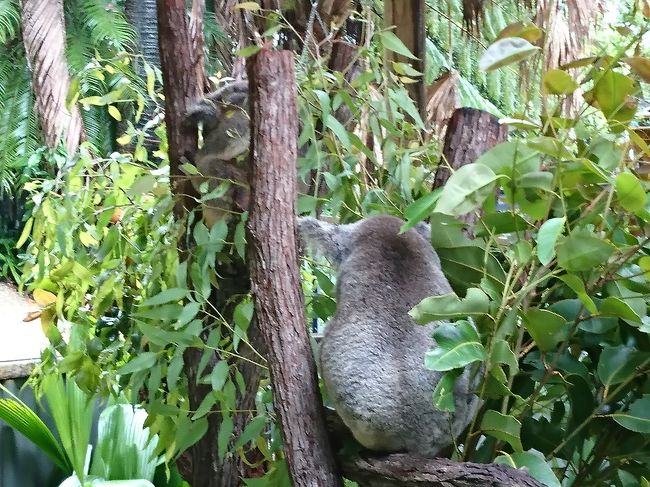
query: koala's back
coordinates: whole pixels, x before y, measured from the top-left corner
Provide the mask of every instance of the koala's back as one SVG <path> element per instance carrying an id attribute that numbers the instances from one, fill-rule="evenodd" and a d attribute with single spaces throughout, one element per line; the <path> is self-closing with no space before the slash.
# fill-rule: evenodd
<path id="1" fill-rule="evenodd" d="M 451 289 L 439 266 L 439 262 L 429 242 L 413 229 L 399 236 L 402 220 L 393 217 L 381 216 L 362 220 L 351 238 L 349 255 L 340 263 L 337 284 L 337 312 L 327 325 L 321 347 L 321 368 L 326 387 L 339 414 L 361 444 L 372 449 L 386 451 L 407 451 L 432 456 L 450 444 L 466 425 L 476 404 L 475 396 L 469 394 L 467 373 L 458 380 L 456 387 L 456 416 L 433 409 L 432 394 L 441 374 L 424 369 L 424 354 L 436 345 L 431 336 L 436 324 L 420 327 L 409 317 L 408 311 L 425 297 L 449 293 Z"/>

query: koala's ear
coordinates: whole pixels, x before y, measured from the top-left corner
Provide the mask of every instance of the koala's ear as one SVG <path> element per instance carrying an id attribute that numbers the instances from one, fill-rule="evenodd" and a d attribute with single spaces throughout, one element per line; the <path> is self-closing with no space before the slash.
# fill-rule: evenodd
<path id="1" fill-rule="evenodd" d="M 415 231 L 423 237 L 427 242 L 431 242 L 431 228 L 429 224 L 425 222 L 419 222 L 413 227 Z"/>
<path id="2" fill-rule="evenodd" d="M 424 222 L 420 222 L 412 228 L 419 234 L 431 245 L 431 227 L 428 223 Z M 433 248 L 434 262 L 439 269 L 441 265 L 439 257 Z"/>
<path id="3" fill-rule="evenodd" d="M 310 248 L 316 257 L 324 257 L 337 268 L 350 252 L 351 234 L 354 224 L 350 225 L 337 225 L 321 221 L 311 217 L 301 217 L 297 219 L 299 236 L 301 241 L 302 247 Z"/>

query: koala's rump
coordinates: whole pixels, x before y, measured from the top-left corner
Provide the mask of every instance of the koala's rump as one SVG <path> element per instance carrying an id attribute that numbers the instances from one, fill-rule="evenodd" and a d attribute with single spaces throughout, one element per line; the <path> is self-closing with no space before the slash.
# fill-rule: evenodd
<path id="1" fill-rule="evenodd" d="M 428 327 L 419 327 L 411 322 L 412 330 L 401 336 L 386 336 L 386 329 L 382 330 L 376 326 L 377 322 L 371 319 L 355 320 L 355 327 L 341 327 L 336 316 L 328 325 L 321 347 L 320 357 L 322 374 L 328 394 L 342 419 L 360 443 L 367 448 L 382 451 L 418 451 L 423 453 L 429 450 L 428 445 L 449 436 L 448 420 L 442 412 L 433 410 L 431 398 L 440 374 L 424 369 L 424 353 L 433 346 Z M 387 322 L 385 318 L 377 317 L 383 323 Z M 394 347 L 397 340 L 402 347 Z"/>

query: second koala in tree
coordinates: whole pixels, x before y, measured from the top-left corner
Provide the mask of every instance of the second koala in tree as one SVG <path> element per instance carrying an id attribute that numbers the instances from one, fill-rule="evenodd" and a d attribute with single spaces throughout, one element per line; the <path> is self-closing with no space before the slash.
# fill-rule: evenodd
<path id="1" fill-rule="evenodd" d="M 450 445 L 468 424 L 476 412 L 480 400 L 474 395 L 469 368 L 457 379 L 454 392 L 456 409 L 453 414 L 436 410 L 432 403 L 432 394 L 443 374 L 424 369 L 425 353 L 436 346 L 431 334 L 438 323 L 420 327 L 408 315 L 409 310 L 427 296 L 447 294 L 452 290 L 440 267 L 440 261 L 430 243 L 428 227 L 423 224 L 402 234 L 398 233 L 404 221 L 390 216 L 375 216 L 349 225 L 334 225 L 311 218 L 299 218 L 298 227 L 302 242 L 332 263 L 337 271 L 337 311 L 327 325 L 320 349 L 321 371 L 326 388 L 341 418 L 359 442 L 367 448 L 387 452 L 405 451 L 431 457 Z"/>
<path id="2" fill-rule="evenodd" d="M 201 175 L 191 179 L 197 191 L 204 181 L 208 180 L 208 191 L 213 191 L 221 182 L 230 181 L 232 185 L 219 201 L 215 200 L 206 203 L 203 210 L 205 223 L 209 227 L 233 210 L 247 210 L 249 202 L 249 191 L 248 184 L 249 162 L 247 157 L 238 162 L 236 158 L 247 153 L 250 143 L 250 127 L 248 85 L 247 80 L 227 84 L 195 103 L 187 112 L 186 121 L 194 126 L 203 125 L 203 146 L 198 150 L 194 162 Z"/>

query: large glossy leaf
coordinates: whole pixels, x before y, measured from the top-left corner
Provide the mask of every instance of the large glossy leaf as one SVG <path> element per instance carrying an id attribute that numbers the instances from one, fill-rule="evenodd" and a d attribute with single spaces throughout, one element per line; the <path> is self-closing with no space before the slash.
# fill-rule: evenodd
<path id="1" fill-rule="evenodd" d="M 478 288 L 469 288 L 465 298 L 461 299 L 454 293 L 447 294 L 439 296 L 432 296 L 424 299 L 409 312 L 410 316 L 419 324 L 425 324 L 432 321 L 459 318 L 475 315 L 481 315 L 487 313 L 489 306 L 489 300 L 486 294 Z"/>
<path id="2" fill-rule="evenodd" d="M 638 367 L 645 364 L 647 370 L 650 358 L 650 354 L 641 352 L 634 348 L 625 346 L 618 346 L 616 347 L 608 347 L 603 350 L 600 356 L 597 369 L 598 379 L 607 387 L 622 383 L 638 373 Z"/>
<path id="3" fill-rule="evenodd" d="M 539 230 L 537 237 L 537 255 L 539 260 L 543 265 L 547 265 L 552 260 L 555 255 L 555 248 L 558 239 L 563 229 L 566 220 L 564 216 L 560 218 L 553 218 L 543 223 Z"/>
<path id="4" fill-rule="evenodd" d="M 593 96 L 599 107 L 607 119 L 619 122 L 627 122 L 631 120 L 636 110 L 636 105 L 631 97 L 636 94 L 639 90 L 638 84 L 629 77 L 614 71 L 608 69 L 594 87 Z M 589 98 L 590 92 L 584 95 Z"/>
<path id="5" fill-rule="evenodd" d="M 648 198 L 646 193 L 640 181 L 632 173 L 624 172 L 617 175 L 615 182 L 616 192 L 619 204 L 626 210 L 632 212 L 636 212 L 644 209 Z"/>
<path id="6" fill-rule="evenodd" d="M 614 251 L 613 245 L 607 241 L 598 237 L 586 230 L 576 230 L 569 236 L 561 240 L 557 248 L 558 264 L 565 269 L 569 271 L 589 271 L 604 263 Z"/>
<path id="7" fill-rule="evenodd" d="M 508 465 L 514 468 L 520 468 L 525 467 L 531 476 L 549 487 L 562 487 L 550 466 L 544 460 L 542 456 L 529 452 L 519 452 L 513 454 L 503 455 L 496 458 L 494 462 Z"/>
<path id="8" fill-rule="evenodd" d="M 522 60 L 536 53 L 540 48 L 533 45 L 525 39 L 517 37 L 508 37 L 497 40 L 490 45 L 479 61 L 479 69 L 486 71 L 491 71 L 499 68 Z"/>
<path id="9" fill-rule="evenodd" d="M 465 214 L 481 206 L 487 197 L 493 194 L 494 187 L 497 176 L 490 168 L 482 164 L 475 164 L 464 165 L 456 171 L 449 179 L 445 185 L 435 207 L 436 212 L 457 216 Z"/>
<path id="10" fill-rule="evenodd" d="M 455 379 L 460 375 L 462 369 L 457 370 L 452 370 L 443 374 L 435 388 L 433 394 L 433 405 L 437 410 L 451 412 L 455 411 L 454 390 Z"/>
<path id="11" fill-rule="evenodd" d="M 511 445 L 514 450 L 519 452 L 523 451 L 520 435 L 521 431 L 521 423 L 514 416 L 508 415 L 492 410 L 487 410 L 484 415 L 481 422 L 481 430 L 485 433 L 498 439 L 505 441 Z"/>
<path id="12" fill-rule="evenodd" d="M 510 24 L 504 28 L 496 35 L 496 40 L 511 37 L 517 37 L 522 38 L 532 43 L 536 42 L 541 38 L 543 31 L 535 24 L 529 21 L 521 21 Z"/>
<path id="13" fill-rule="evenodd" d="M 615 421 L 625 428 L 635 432 L 648 434 L 650 431 L 650 394 L 646 394 L 642 398 L 638 399 L 632 403 L 627 411 L 614 413 L 611 416 Z"/>
<path id="14" fill-rule="evenodd" d="M 484 348 L 480 341 L 480 337 L 474 327 L 468 321 L 462 320 L 454 324 L 446 323 L 439 325 L 434 332 L 434 337 L 438 346 L 426 354 L 425 359 L 425 366 L 429 369 L 437 371 L 448 371 L 453 369 L 462 367 L 476 361 L 482 361 L 486 359 L 486 353 Z"/>
<path id="15" fill-rule="evenodd" d="M 98 425 L 98 437 L 89 474 L 109 480 L 145 479 L 149 481 L 153 480 L 158 458 L 154 453 L 158 442 L 158 436 L 150 436 L 149 429 L 144 426 L 147 415 L 145 411 L 127 404 L 120 404 L 107 407 L 100 415 Z"/>
<path id="16" fill-rule="evenodd" d="M 546 352 L 553 350 L 558 343 L 567 337 L 568 327 L 566 321 L 562 316 L 547 310 L 531 308 L 524 316 L 524 322 L 527 330 L 540 350 Z"/>
<path id="17" fill-rule="evenodd" d="M 486 278 L 491 284 L 499 289 L 503 289 L 505 278 L 505 273 L 498 260 L 475 241 L 475 245 L 450 248 L 438 248 L 437 252 L 444 272 L 454 291 L 462 295 L 466 293 L 468 289 L 479 285 Z M 437 236 L 433 236 L 433 241 L 437 240 Z"/>
<path id="18" fill-rule="evenodd" d="M 71 465 L 54 435 L 33 410 L 21 401 L 0 383 L 0 389 L 11 396 L 13 398 L 0 398 L 0 419 L 30 440 L 41 450 L 64 472 L 69 474 L 72 470 Z"/>
<path id="19" fill-rule="evenodd" d="M 558 69 L 550 69 L 545 74 L 543 80 L 543 85 L 547 93 L 557 95 L 569 94 L 573 92 L 578 88 L 578 84 L 569 74 L 562 70 Z"/>
<path id="20" fill-rule="evenodd" d="M 44 394 L 64 450 L 70 460 L 74 471 L 77 476 L 82 476 L 85 471 L 84 467 L 88 449 L 93 418 L 94 403 L 76 384 L 73 380 L 64 380 L 60 375 L 52 374 L 44 377 L 42 384 Z"/>

